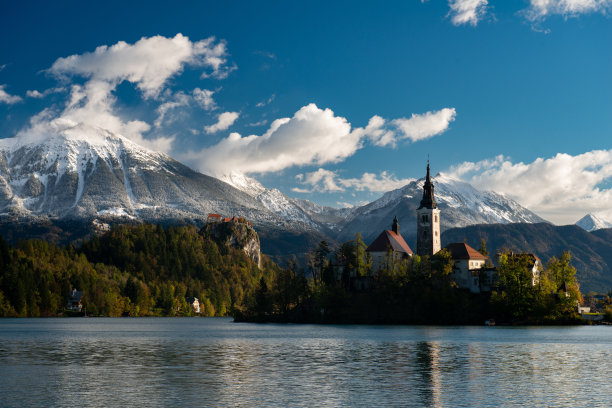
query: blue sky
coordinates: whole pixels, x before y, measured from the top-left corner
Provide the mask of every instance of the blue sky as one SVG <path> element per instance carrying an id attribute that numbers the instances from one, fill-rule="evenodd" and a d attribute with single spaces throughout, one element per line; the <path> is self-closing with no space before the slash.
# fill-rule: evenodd
<path id="1" fill-rule="evenodd" d="M 165 2 L 65 2 L 1 3 L 0 8 L 0 137 L 17 137 L 32 130 L 53 132 L 58 123 L 88 122 L 120 133 L 148 147 L 161 150 L 203 172 L 218 175 L 232 171 L 242 172 L 289 195 L 335 206 L 368 202 L 414 178 L 422 177 L 428 154 L 435 172 L 442 171 L 483 188 L 505 193 L 554 223 L 572 223 L 589 211 L 612 220 L 609 203 L 612 198 L 612 47 L 612 0 L 497 1 L 493 0 L 408 0 L 380 2 L 307 2 L 265 1 L 187 2 L 178 5 Z"/>

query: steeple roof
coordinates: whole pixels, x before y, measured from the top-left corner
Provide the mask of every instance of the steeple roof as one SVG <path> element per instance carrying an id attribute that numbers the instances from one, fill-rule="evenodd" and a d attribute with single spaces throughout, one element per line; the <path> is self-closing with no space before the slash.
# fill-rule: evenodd
<path id="1" fill-rule="evenodd" d="M 429 159 L 427 165 L 427 170 L 426 179 L 423 188 L 423 197 L 420 203 L 419 209 L 424 208 L 433 209 L 438 208 L 434 196 L 434 186 L 431 180 L 430 174 Z"/>
<path id="2" fill-rule="evenodd" d="M 366 250 L 368 252 L 385 252 L 391 249 L 392 251 L 404 253 L 410 256 L 413 252 L 400 234 L 393 232 L 394 231 L 384 230 L 370 245 Z"/>

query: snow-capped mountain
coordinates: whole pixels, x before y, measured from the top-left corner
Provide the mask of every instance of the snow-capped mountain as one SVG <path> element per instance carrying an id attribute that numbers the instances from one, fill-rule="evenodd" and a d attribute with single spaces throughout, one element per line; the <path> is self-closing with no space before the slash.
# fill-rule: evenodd
<path id="1" fill-rule="evenodd" d="M 435 190 L 435 198 L 441 211 L 441 227 L 443 231 L 450 228 L 467 226 L 476 224 L 507 223 L 533 223 L 546 221 L 508 197 L 494 192 L 478 190 L 471 185 L 462 181 L 446 175 L 438 174 L 432 180 Z M 385 228 L 389 228 L 394 216 L 397 216 L 402 227 L 402 235 L 411 239 L 416 233 L 416 209 L 419 205 L 422 197 L 424 179 L 413 181 L 401 188 L 386 193 L 379 199 L 362 207 L 353 210 L 350 220 L 343 227 L 338 237 L 340 240 L 352 238 L 356 232 L 360 232 L 368 240 Z"/>
<path id="2" fill-rule="evenodd" d="M 293 200 L 285 195 L 277 189 L 270 189 L 265 187 L 256 180 L 238 172 L 232 172 L 219 178 L 225 182 L 246 193 L 257 200 L 267 209 L 282 218 L 288 221 L 299 222 L 309 226 L 314 229 L 319 230 L 323 228 L 319 223 L 311 218 L 310 215 Z"/>
<path id="3" fill-rule="evenodd" d="M 6 215 L 35 216 L 88 219 L 101 218 L 118 218 L 151 221 L 201 219 L 211 212 L 227 215 L 241 215 L 251 220 L 274 225 L 283 224 L 283 219 L 268 211 L 257 199 L 217 179 L 194 171 L 163 153 L 153 152 L 121 136 L 102 129 L 80 124 L 64 128 L 41 139 L 22 137 L 0 139 L 0 212 Z"/>
<path id="4" fill-rule="evenodd" d="M 612 228 L 612 223 L 608 222 L 593 214 L 587 214 L 574 224 L 578 226 L 589 232 L 591 231 L 608 228 Z"/>
<path id="5" fill-rule="evenodd" d="M 403 236 L 410 240 L 415 232 L 415 211 L 421 199 L 423 180 L 414 180 L 402 188 L 385 193 L 380 199 L 361 207 L 339 209 L 322 206 L 307 200 L 290 198 L 278 190 L 267 188 L 257 181 L 238 173 L 231 173 L 219 179 L 198 173 L 165 154 L 148 150 L 121 136 L 99 128 L 79 124 L 51 132 L 47 137 L 23 137 L 0 139 L 0 215 L 4 217 L 44 217 L 93 221 L 174 221 L 187 222 L 204 220 L 209 213 L 245 216 L 261 230 L 265 229 L 279 240 L 301 242 L 299 246 L 304 251 L 307 243 L 296 238 L 302 234 L 310 243 L 322 238 L 341 241 L 352 238 L 359 231 L 367 241 L 389 225 L 395 215 L 399 217 Z M 491 192 L 477 190 L 468 184 L 444 175 L 434 177 L 435 195 L 442 212 L 442 229 L 485 223 L 540 222 L 545 221 L 507 197 Z"/>
<path id="6" fill-rule="evenodd" d="M 223 177 L 223 180 L 255 197 L 269 210 L 287 220 L 295 220 L 307 224 L 339 241 L 351 239 L 359 231 L 367 242 L 382 230 L 389 227 L 393 217 L 397 215 L 402 225 L 402 234 L 409 238 L 416 234 L 416 209 L 421 201 L 424 179 L 414 180 L 402 188 L 387 192 L 381 198 L 361 207 L 338 209 L 319 205 L 308 200 L 290 198 L 275 189 L 268 189 L 255 180 L 239 173 L 232 173 Z M 478 190 L 471 185 L 455 178 L 439 173 L 433 180 L 435 187 L 435 196 L 439 207 L 442 211 L 441 224 L 443 230 L 477 224 L 506 223 L 515 223 L 519 222 L 534 223 L 546 221 L 508 197 L 494 192 Z"/>

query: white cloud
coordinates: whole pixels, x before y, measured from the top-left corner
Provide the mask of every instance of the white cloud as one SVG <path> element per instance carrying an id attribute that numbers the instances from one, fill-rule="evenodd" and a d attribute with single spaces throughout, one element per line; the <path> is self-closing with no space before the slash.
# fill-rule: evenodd
<path id="1" fill-rule="evenodd" d="M 449 14 L 451 17 L 451 21 L 455 26 L 467 24 L 474 26 L 476 26 L 481 19 L 485 16 L 487 12 L 488 0 L 449 0 L 449 7 L 450 9 Z"/>
<path id="2" fill-rule="evenodd" d="M 533 21 L 537 20 L 541 20 L 551 15 L 561 15 L 565 17 L 575 17 L 579 15 L 594 12 L 599 12 L 605 14 L 612 6 L 612 0 L 530 0 L 530 5 L 524 12 L 527 18 Z"/>
<path id="3" fill-rule="evenodd" d="M 206 111 L 214 110 L 218 107 L 212 97 L 215 92 L 210 90 L 205 89 L 195 88 L 192 92 L 194 100 Z"/>
<path id="4" fill-rule="evenodd" d="M 215 39 L 211 37 L 197 42 L 191 42 L 188 37 L 178 34 L 172 38 L 157 36 L 141 39 L 132 45 L 122 41 L 112 46 L 98 46 L 94 52 L 74 55 L 56 60 L 48 71 L 55 76 L 62 77 L 73 75 L 79 75 L 90 79 L 115 85 L 123 81 L 128 81 L 135 84 L 143 93 L 147 97 L 156 97 L 169 78 L 182 71 L 184 65 L 204 66 L 212 69 L 212 75 L 219 76 L 225 62 L 226 50 L 224 41 L 215 43 Z"/>
<path id="5" fill-rule="evenodd" d="M 262 120 L 255 122 L 250 123 L 246 126 L 252 127 L 256 127 L 265 125 L 269 122 L 265 119 L 262 119 Z"/>
<path id="6" fill-rule="evenodd" d="M 44 91 L 43 93 L 42 93 L 37 90 L 27 90 L 26 92 L 26 96 L 31 98 L 40 99 L 44 97 L 45 95 Z"/>
<path id="7" fill-rule="evenodd" d="M 37 99 L 41 99 L 53 93 L 56 93 L 65 91 L 66 89 L 62 87 L 57 87 L 55 88 L 51 88 L 47 89 L 42 92 L 40 92 L 37 90 L 27 90 L 26 93 L 26 97 L 31 98 Z"/>
<path id="8" fill-rule="evenodd" d="M 152 128 L 149 124 L 140 120 L 124 121 L 114 109 L 116 100 L 114 92 L 120 83 L 127 81 L 135 85 L 147 99 L 159 99 L 163 101 L 157 110 L 158 117 L 154 124 L 157 128 L 165 121 L 170 121 L 167 117 L 169 111 L 188 104 L 190 97 L 182 92 L 173 95 L 169 90 L 164 91 L 170 78 L 182 72 L 186 65 L 204 68 L 207 75 L 218 77 L 226 76 L 226 49 L 225 42 L 216 40 L 212 37 L 195 42 L 179 33 L 172 38 L 157 36 L 141 39 L 132 45 L 122 41 L 114 45 L 97 47 L 95 51 L 82 54 L 77 54 L 56 60 L 47 71 L 59 79 L 68 82 L 74 77 L 82 77 L 88 80 L 83 84 L 71 84 L 68 104 L 58 117 L 48 119 L 49 130 L 55 129 L 51 122 L 76 125 L 80 123 L 109 130 L 129 138 L 137 143 L 154 150 L 168 152 L 172 149 L 173 137 L 144 138 L 143 134 Z M 45 93 L 31 91 L 30 97 L 39 97 Z M 24 129 L 22 133 L 28 133 L 29 129 Z"/>
<path id="9" fill-rule="evenodd" d="M 317 165 L 340 162 L 353 155 L 368 139 L 377 144 L 392 144 L 398 139 L 420 140 L 440 133 L 448 128 L 448 122 L 454 119 L 455 110 L 446 108 L 438 112 L 430 112 L 423 115 L 413 115 L 413 118 L 400 120 L 399 124 L 395 125 L 393 120 L 389 126 L 384 119 L 375 115 L 365 128 L 356 128 L 351 131 L 351 126 L 345 118 L 337 116 L 329 109 L 320 109 L 314 104 L 309 104 L 296 112 L 293 117 L 277 119 L 271 123 L 269 129 L 262 135 L 242 136 L 235 132 L 216 144 L 200 151 L 186 153 L 182 158 L 205 173 L 223 175 L 233 170 L 245 173 L 262 173 L 281 170 L 292 166 Z M 386 127 L 394 125 L 399 128 L 399 135 Z M 440 115 L 447 119 L 441 120 Z"/>
<path id="10" fill-rule="evenodd" d="M 176 117 L 167 118 L 168 113 L 176 108 L 188 106 L 190 101 L 190 97 L 182 92 L 177 92 L 174 96 L 172 100 L 162 103 L 157 109 L 158 116 L 153 125 L 157 128 L 161 127 L 164 122 L 167 124 L 176 121 Z"/>
<path id="11" fill-rule="evenodd" d="M 269 104 L 274 101 L 275 97 L 275 94 L 273 94 L 266 100 L 258 102 L 255 106 L 258 107 L 263 107 Z"/>
<path id="12" fill-rule="evenodd" d="M 0 103 L 4 103 L 9 105 L 17 103 L 22 101 L 21 97 L 16 95 L 12 95 L 6 92 L 5 89 L 6 85 L 4 84 L 5 85 L 0 85 Z"/>
<path id="13" fill-rule="evenodd" d="M 455 120 L 456 112 L 455 108 L 445 108 L 438 111 L 432 111 L 422 114 L 414 114 L 408 119 L 404 118 L 392 120 L 392 124 L 396 126 L 403 134 L 399 137 L 409 139 L 413 142 L 431 137 L 442 133 L 447 130 L 451 122 Z"/>
<path id="14" fill-rule="evenodd" d="M 272 122 L 267 132 L 260 136 L 252 135 L 243 137 L 237 133 L 233 133 L 213 146 L 187 155 L 186 159 L 193 162 L 200 170 L 214 174 L 224 174 L 232 170 L 244 173 L 277 171 L 288 167 L 315 163 L 320 164 L 340 161 L 352 155 L 361 145 L 360 136 L 351 133 L 351 127 L 344 118 L 335 116 L 330 109 L 321 110 L 313 103 L 302 108 L 291 118 L 281 118 Z"/>
<path id="15" fill-rule="evenodd" d="M 237 120 L 239 116 L 239 112 L 225 112 L 218 115 L 217 123 L 209 126 L 205 126 L 204 129 L 206 133 L 211 134 L 220 131 L 226 130 L 233 125 L 233 123 Z"/>
<path id="16" fill-rule="evenodd" d="M 400 188 L 414 180 L 412 179 L 399 179 L 385 171 L 383 171 L 378 175 L 371 173 L 365 173 L 359 178 L 339 179 L 339 183 L 344 187 L 354 189 L 358 191 L 385 192 Z"/>
<path id="17" fill-rule="evenodd" d="M 612 150 L 597 150 L 574 156 L 560 153 L 550 158 L 539 158 L 530 163 L 513 163 L 508 157 L 498 156 L 493 159 L 476 162 L 465 162 L 452 168 L 451 173 L 481 189 L 487 189 L 506 194 L 543 217 L 557 223 L 573 223 L 587 213 L 596 212 L 612 220 L 612 211 L 609 204 L 612 200 L 612 187 L 607 187 L 605 183 L 612 181 Z"/>
<path id="18" fill-rule="evenodd" d="M 371 173 L 363 173 L 360 178 L 340 178 L 337 173 L 321 168 L 315 172 L 307 173 L 303 175 L 301 174 L 296 177 L 302 184 L 311 186 L 308 188 L 294 188 L 293 191 L 303 193 L 316 191 L 319 192 L 342 192 L 348 189 L 358 191 L 385 192 L 402 187 L 414 180 L 412 179 L 399 179 L 385 171 L 382 172 L 378 175 Z"/>
<path id="19" fill-rule="evenodd" d="M 338 177 L 336 173 L 332 171 L 320 168 L 317 171 L 308 173 L 304 175 L 298 175 L 297 179 L 301 181 L 301 183 L 312 186 L 310 189 L 306 189 L 294 188 L 293 191 L 298 192 L 310 192 L 314 191 L 325 192 L 338 192 L 345 191 L 345 188 L 339 185 L 337 181 Z"/>

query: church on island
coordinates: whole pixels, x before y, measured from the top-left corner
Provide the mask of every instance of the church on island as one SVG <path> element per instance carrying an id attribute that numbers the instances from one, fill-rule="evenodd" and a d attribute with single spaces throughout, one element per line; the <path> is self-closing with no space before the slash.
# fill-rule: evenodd
<path id="1" fill-rule="evenodd" d="M 497 280 L 497 272 L 495 268 L 487 265 L 488 257 L 482 254 L 464 242 L 459 243 L 449 243 L 444 248 L 450 253 L 453 263 L 453 268 L 451 277 L 459 288 L 467 289 L 472 293 L 490 292 Z M 429 162 L 428 160 L 425 181 L 423 187 L 423 196 L 416 211 L 417 223 L 417 239 L 416 254 L 420 256 L 432 256 L 441 250 L 441 232 L 440 228 L 441 212 L 436 203 L 434 193 L 434 186 L 431 180 Z M 399 223 L 396 216 L 393 221 L 391 230 L 385 230 L 367 247 L 366 252 L 371 255 L 373 273 L 392 268 L 397 262 L 413 256 L 413 252 L 400 233 Z M 511 256 L 521 256 L 529 257 L 533 264 L 532 273 L 532 285 L 537 284 L 541 267 L 541 262 L 538 257 L 532 254 L 511 254 Z M 359 280 L 358 288 L 363 288 L 363 283 Z"/>

